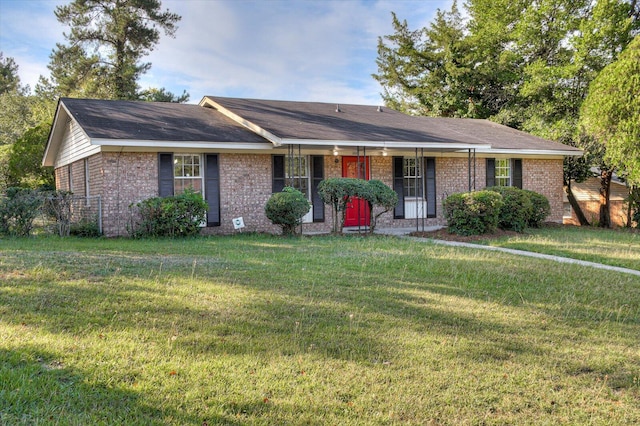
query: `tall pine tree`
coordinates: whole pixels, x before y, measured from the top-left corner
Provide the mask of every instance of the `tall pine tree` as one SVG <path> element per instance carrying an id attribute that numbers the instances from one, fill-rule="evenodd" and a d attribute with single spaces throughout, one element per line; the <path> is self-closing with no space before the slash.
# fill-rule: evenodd
<path id="1" fill-rule="evenodd" d="M 70 4 L 56 7 L 55 13 L 58 21 L 69 26 L 72 30 L 64 35 L 68 44 L 58 44 L 52 53 L 49 68 L 51 72 L 52 84 L 60 95 L 117 99 L 138 99 L 138 78 L 148 70 L 152 64 L 141 62 L 141 58 L 147 55 L 158 43 L 162 30 L 166 35 L 174 36 L 180 16 L 167 10 L 162 12 L 160 0 L 74 0 Z"/>

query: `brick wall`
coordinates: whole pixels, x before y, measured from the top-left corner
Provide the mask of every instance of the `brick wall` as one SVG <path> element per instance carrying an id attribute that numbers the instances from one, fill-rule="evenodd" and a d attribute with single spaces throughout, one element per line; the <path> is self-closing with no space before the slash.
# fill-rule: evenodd
<path id="1" fill-rule="evenodd" d="M 102 195 L 103 211 L 103 229 L 106 236 L 127 235 L 126 227 L 130 219 L 129 205 L 158 195 L 157 153 L 102 153 L 88 158 L 90 195 Z M 232 218 L 243 217 L 246 228 L 242 231 L 279 233 L 280 228 L 271 224 L 264 213 L 264 207 L 272 192 L 272 156 L 267 154 L 220 154 L 220 196 L 221 226 L 203 229 L 204 233 L 234 233 Z M 561 222 L 563 213 L 562 160 L 523 159 L 523 187 L 544 194 L 549 200 L 552 212 L 548 220 Z M 445 225 L 442 203 L 446 195 L 468 191 L 468 159 L 464 157 L 436 157 L 437 218 L 418 219 L 418 226 Z M 392 156 L 370 156 L 370 174 L 372 179 L 378 179 L 392 187 Z M 79 161 L 71 164 L 71 169 L 74 192 L 84 196 L 84 161 Z M 392 210 L 378 219 L 378 227 L 416 227 L 416 219 L 394 219 Z M 325 178 L 342 176 L 342 158 L 328 155 L 324 157 L 325 165 Z M 332 224 L 332 212 L 330 206 L 325 206 L 325 222 L 304 224 L 303 229 L 307 232 L 329 232 Z M 486 172 L 484 159 L 479 157 L 476 161 L 475 179 L 477 191 L 484 188 Z M 55 170 L 57 189 L 68 189 L 68 175 L 69 167 L 65 166 Z"/>
<path id="2" fill-rule="evenodd" d="M 554 160 L 534 159 L 523 159 L 523 188 L 534 191 L 546 196 L 549 201 L 551 209 L 551 213 L 546 220 L 548 221 L 562 223 L 563 219 L 563 159 Z"/>
<path id="3" fill-rule="evenodd" d="M 219 154 L 220 172 L 220 201 L 221 227 L 206 228 L 206 233 L 231 233 L 235 232 L 232 221 L 233 218 L 242 217 L 245 224 L 244 232 L 272 232 L 277 233 L 279 228 L 271 224 L 264 212 L 265 205 L 272 193 L 272 174 L 271 155 L 248 154 Z"/>
<path id="4" fill-rule="evenodd" d="M 108 236 L 118 236 L 127 235 L 126 227 L 130 220 L 129 205 L 158 195 L 157 153 L 102 153 L 102 182 L 103 192 L 102 196 L 103 210 L 103 233 Z"/>

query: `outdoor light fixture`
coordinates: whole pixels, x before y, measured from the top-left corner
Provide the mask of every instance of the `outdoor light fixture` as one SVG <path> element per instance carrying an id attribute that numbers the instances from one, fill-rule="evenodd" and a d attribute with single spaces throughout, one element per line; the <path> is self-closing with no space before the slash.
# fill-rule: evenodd
<path id="1" fill-rule="evenodd" d="M 387 150 L 386 149 L 385 147 L 382 152 L 382 156 L 386 157 L 388 154 Z"/>
<path id="2" fill-rule="evenodd" d="M 333 154 L 334 156 L 338 156 L 338 152 L 337 148 L 333 150 Z"/>

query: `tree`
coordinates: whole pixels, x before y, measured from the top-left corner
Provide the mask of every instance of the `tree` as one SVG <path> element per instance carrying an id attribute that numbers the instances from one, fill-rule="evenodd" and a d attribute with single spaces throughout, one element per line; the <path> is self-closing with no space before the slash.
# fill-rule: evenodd
<path id="1" fill-rule="evenodd" d="M 168 91 L 164 88 L 156 89 L 158 88 L 150 88 L 139 93 L 139 99 L 144 101 L 151 102 L 163 102 L 184 103 L 189 100 L 190 96 L 186 91 L 183 91 L 182 95 L 178 96 Z"/>
<path id="2" fill-rule="evenodd" d="M 449 12 L 438 10 L 435 21 L 427 28 L 411 31 L 406 21 L 400 21 L 394 13 L 392 17 L 395 34 L 378 38 L 378 73 L 372 76 L 383 85 L 383 98 L 388 106 L 403 112 L 420 115 L 458 117 L 463 116 L 477 116 L 472 106 L 480 103 L 475 100 L 473 90 L 467 81 L 472 70 L 465 62 L 464 25 L 455 0 Z"/>
<path id="3" fill-rule="evenodd" d="M 581 123 L 585 131 L 605 146 L 605 158 L 613 165 L 626 172 L 627 178 L 631 184 L 640 184 L 640 36 L 637 36 L 622 53 L 616 61 L 604 68 L 590 86 L 588 95 L 581 109 Z"/>
<path id="4" fill-rule="evenodd" d="M 633 0 L 542 0 L 534 2 L 523 0 L 468 0 L 465 4 L 469 17 L 465 21 L 460 18 L 455 1 L 450 12 L 439 12 L 431 26 L 413 31 L 393 14 L 394 34 L 379 39 L 377 64 L 379 73 L 373 76 L 382 84 L 384 101 L 391 107 L 415 114 L 485 118 L 546 138 L 585 149 L 578 131 L 578 115 L 590 83 L 603 68 L 613 61 L 640 29 L 640 2 Z M 570 183 L 572 178 L 583 176 L 586 170 L 584 162 L 565 162 L 565 187 L 570 201 L 574 199 Z M 597 159 L 597 151 L 588 158 L 596 158 L 596 164 L 602 164 L 605 179 L 611 169 L 606 163 Z M 574 208 L 579 213 L 579 205 L 575 202 Z M 468 103 L 465 111 L 463 99 Z"/>
<path id="5" fill-rule="evenodd" d="M 44 153 L 44 150 L 51 126 L 51 123 L 43 123 L 28 130 L 12 145 L 8 163 L 8 186 L 37 188 L 42 186 L 49 187 L 54 187 L 54 182 L 53 171 L 49 168 L 43 168 L 41 164 Z"/>
<path id="6" fill-rule="evenodd" d="M 18 67 L 13 58 L 9 57 L 5 59 L 3 56 L 3 52 L 0 52 L 0 95 L 9 92 L 18 92 L 22 90 L 18 73 Z"/>
<path id="7" fill-rule="evenodd" d="M 72 32 L 64 34 L 68 44 L 57 44 L 50 57 L 51 61 L 49 67 L 53 84 L 62 95 L 123 99 L 138 99 L 138 78 L 150 69 L 151 63 L 141 63 L 140 59 L 152 50 L 159 40 L 161 29 L 166 35 L 174 36 L 180 16 L 168 11 L 161 12 L 161 0 L 74 0 L 70 4 L 56 7 L 55 13 L 59 22 L 70 26 Z"/>
<path id="8" fill-rule="evenodd" d="M 616 169 L 624 171 L 632 189 L 640 183 L 640 37 L 636 37 L 620 55 L 616 61 L 605 67 L 590 85 L 588 95 L 581 109 L 580 121 L 584 131 L 598 143 L 604 151 L 603 159 L 608 167 L 601 167 L 601 206 L 608 206 L 611 179 Z M 610 227 L 609 213 L 601 208 L 601 226 Z"/>
<path id="9" fill-rule="evenodd" d="M 373 235 L 379 217 L 395 208 L 398 202 L 398 196 L 396 192 L 380 180 L 370 180 L 366 182 L 366 191 L 363 195 L 363 197 L 368 204 L 371 215 L 369 231 Z M 374 214 L 374 210 L 379 207 L 378 211 Z"/>

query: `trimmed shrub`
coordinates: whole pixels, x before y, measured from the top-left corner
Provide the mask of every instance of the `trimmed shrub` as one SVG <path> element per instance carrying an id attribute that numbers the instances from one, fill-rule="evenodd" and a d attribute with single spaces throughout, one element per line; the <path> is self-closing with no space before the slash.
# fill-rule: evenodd
<path id="1" fill-rule="evenodd" d="M 207 204 L 200 194 L 188 189 L 179 195 L 166 197 L 153 197 L 135 204 L 139 217 L 139 222 L 132 225 L 129 231 L 132 236 L 137 238 L 146 237 L 181 237 L 197 235 L 200 231 L 200 226 L 206 218 Z"/>
<path id="2" fill-rule="evenodd" d="M 303 216 L 310 211 L 311 206 L 304 194 L 298 190 L 291 187 L 285 187 L 281 192 L 273 194 L 266 203 L 265 208 L 265 213 L 267 217 L 273 224 L 281 226 L 283 235 L 295 235 L 295 229 L 302 221 Z"/>
<path id="3" fill-rule="evenodd" d="M 531 215 L 528 222 L 528 226 L 531 227 L 539 228 L 548 216 L 550 213 L 550 205 L 548 200 L 545 196 L 534 191 L 526 190 L 522 190 L 529 196 L 532 206 Z"/>
<path id="4" fill-rule="evenodd" d="M 490 191 L 476 191 L 478 192 L 460 193 L 453 194 L 446 198 L 443 204 L 445 217 L 447 221 L 448 231 L 460 235 L 477 235 L 494 232 L 498 225 L 499 215 L 503 204 L 502 197 L 499 193 Z"/>
<path id="5" fill-rule="evenodd" d="M 527 226 L 532 215 L 533 205 L 529 196 L 524 190 L 514 187 L 493 186 L 484 190 L 496 192 L 502 195 L 503 204 L 499 214 L 498 228 L 505 230 L 512 230 L 518 232 L 522 232 Z"/>
<path id="6" fill-rule="evenodd" d="M 351 178 L 329 178 L 320 182 L 318 186 L 318 192 L 324 203 L 330 205 L 333 210 L 333 233 L 341 233 L 344 225 L 345 215 L 346 209 L 351 197 L 356 196 L 366 199 L 371 197 L 369 188 L 364 180 Z"/>
<path id="7" fill-rule="evenodd" d="M 352 197 L 357 197 L 367 201 L 370 210 L 371 218 L 369 232 L 374 232 L 378 217 L 387 212 L 395 207 L 398 201 L 397 194 L 389 187 L 379 180 L 371 180 L 367 181 L 362 179 L 346 178 L 329 178 L 320 182 L 318 189 L 319 194 L 324 203 L 330 205 L 333 210 L 333 233 L 341 233 L 344 226 L 345 214 L 348 205 Z M 383 210 L 374 215 L 374 208 L 381 207 Z"/>
<path id="8" fill-rule="evenodd" d="M 393 209 L 398 204 L 398 197 L 396 192 L 380 180 L 371 180 L 366 182 L 368 189 L 368 198 L 364 198 L 368 202 L 371 214 L 370 233 L 374 232 L 377 223 L 377 219 L 383 214 Z M 377 212 L 374 216 L 374 208 L 379 207 L 383 210 Z"/>

